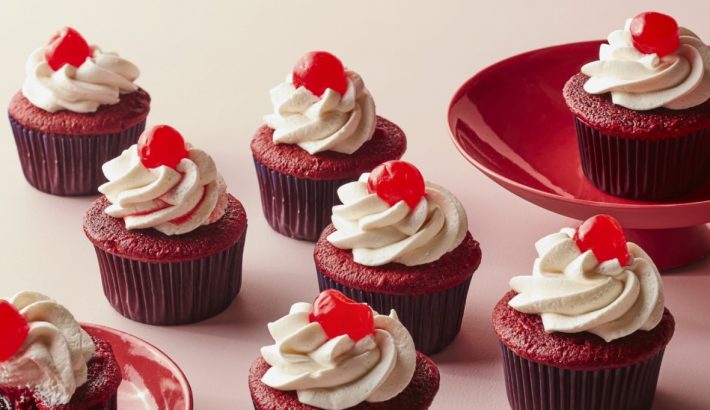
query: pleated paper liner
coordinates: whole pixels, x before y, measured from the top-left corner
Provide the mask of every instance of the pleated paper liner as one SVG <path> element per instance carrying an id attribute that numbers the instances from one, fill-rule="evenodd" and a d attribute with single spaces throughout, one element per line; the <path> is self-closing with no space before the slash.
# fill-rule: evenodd
<path id="1" fill-rule="evenodd" d="M 46 133 L 36 129 L 25 127 L 10 116 L 10 122 L 13 132 L 21 165 L 26 179 L 32 186 L 43 192 L 63 196 L 79 196 L 96 195 L 98 187 L 106 181 L 101 169 L 104 163 L 118 156 L 126 149 L 136 142 L 145 128 L 145 120 L 119 133 L 75 136 Z"/>
<path id="2" fill-rule="evenodd" d="M 512 410 L 635 410 L 650 409 L 654 398 L 663 355 L 665 349 L 646 360 L 629 366 L 596 370 L 571 370 L 537 363 L 518 356 L 504 344 L 500 342 L 500 348 L 503 359 L 506 389 L 509 402 Z"/>
<path id="3" fill-rule="evenodd" d="M 395 310 L 401 322 L 409 331 L 412 336 L 418 351 L 428 355 L 436 353 L 442 350 L 452 342 L 460 330 L 471 278 L 458 285 L 443 291 L 421 295 L 399 295 L 366 291 L 346 286 L 317 271 L 320 290 L 337 289 L 351 299 L 368 304 L 379 313 L 387 315 L 391 309 Z"/>
<path id="4" fill-rule="evenodd" d="M 704 183 L 710 176 L 710 129 L 706 129 L 680 137 L 654 140 L 625 138 L 607 135 L 575 118 L 575 122 L 583 172 L 594 185 L 603 191 L 616 196 L 642 200 L 661 200 L 683 196 Z"/>
<path id="5" fill-rule="evenodd" d="M 332 207 L 341 203 L 336 192 L 341 185 L 357 180 L 357 176 L 345 179 L 329 180 L 314 180 L 294 177 L 271 169 L 254 159 L 260 190 L 263 213 L 269 224 L 273 229 L 283 235 L 293 238 L 315 242 L 319 237 L 322 231 L 331 221 Z"/>
<path id="6" fill-rule="evenodd" d="M 192 323 L 207 319 L 224 311 L 232 302 L 240 290 L 242 279 L 242 260 L 246 234 L 246 230 L 235 244 L 223 251 L 211 256 L 184 262 L 164 263 L 144 262 L 111 254 L 95 246 L 99 262 L 104 292 L 111 305 L 124 316 L 132 320 L 153 325 L 174 325 Z"/>

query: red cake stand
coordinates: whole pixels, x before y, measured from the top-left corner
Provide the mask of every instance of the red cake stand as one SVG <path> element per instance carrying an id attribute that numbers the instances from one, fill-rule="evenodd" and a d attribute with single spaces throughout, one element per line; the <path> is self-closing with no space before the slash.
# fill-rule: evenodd
<path id="1" fill-rule="evenodd" d="M 585 63 L 596 59 L 601 41 L 591 41 L 557 46 L 531 51 L 499 62 L 483 70 L 464 83 L 451 99 L 447 118 L 453 141 L 462 154 L 477 168 L 500 185 L 524 199 L 554 212 L 580 220 L 602 213 L 614 215 L 626 229 L 627 238 L 643 247 L 651 256 L 662 271 L 694 262 L 710 252 L 710 231 L 706 225 L 710 220 L 710 182 L 685 197 L 666 202 L 646 202 L 616 197 L 598 190 L 582 173 L 572 115 L 567 108 L 562 96 L 563 85 Z"/>

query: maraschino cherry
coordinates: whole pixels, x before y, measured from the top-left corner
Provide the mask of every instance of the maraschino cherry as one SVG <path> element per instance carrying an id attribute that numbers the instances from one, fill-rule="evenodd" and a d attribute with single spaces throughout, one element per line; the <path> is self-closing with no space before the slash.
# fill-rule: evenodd
<path id="1" fill-rule="evenodd" d="M 316 299 L 313 305 L 313 310 L 308 317 L 310 322 L 318 322 L 322 327 L 329 338 L 346 335 L 356 341 L 374 333 L 374 318 L 371 308 L 364 304 L 353 301 L 337 290 L 330 289 L 322 292 Z"/>
<path id="2" fill-rule="evenodd" d="M 295 65 L 293 69 L 292 78 L 293 83 L 297 88 L 303 86 L 319 98 L 328 88 L 332 89 L 342 95 L 345 94 L 348 85 L 347 78 L 343 64 L 336 56 L 324 51 L 314 51 L 308 53 L 300 58 Z"/>
<path id="3" fill-rule="evenodd" d="M 670 16 L 656 12 L 645 12 L 634 17 L 630 25 L 630 30 L 634 47 L 641 52 L 645 54 L 656 54 L 661 57 L 674 52 L 679 46 L 679 30 L 677 22 Z"/>
<path id="4" fill-rule="evenodd" d="M 413 165 L 407 162 L 399 160 L 391 160 L 383 163 L 376 167 L 370 174 L 368 181 L 368 189 L 370 193 L 374 193 L 391 206 L 403 200 L 407 203 L 410 208 L 414 208 L 425 195 L 425 182 L 419 170 Z"/>
<path id="5" fill-rule="evenodd" d="M 21 347 L 27 338 L 29 331 L 29 326 L 27 322 L 17 309 L 7 301 L 0 299 L 0 362 L 6 360 L 14 355 Z"/>
<path id="6" fill-rule="evenodd" d="M 176 168 L 179 162 L 188 156 L 188 152 L 182 135 L 175 129 L 167 125 L 157 125 L 146 131 L 140 136 L 137 145 L 138 151 L 142 164 L 148 168 L 156 168 L 164 165 L 172 168 Z"/>
<path id="7" fill-rule="evenodd" d="M 74 29 L 70 27 L 65 27 L 56 33 L 50 40 L 45 50 L 45 59 L 50 67 L 56 71 L 63 67 L 66 63 L 76 67 L 81 66 L 88 57 L 92 56 L 92 51 L 86 40 Z"/>
<path id="8" fill-rule="evenodd" d="M 620 224 L 615 218 L 609 215 L 596 215 L 583 222 L 574 235 L 574 240 L 582 252 L 584 252 L 591 249 L 599 263 L 617 258 L 622 266 L 627 266 L 631 261 L 631 256 L 628 250 L 626 239 Z"/>

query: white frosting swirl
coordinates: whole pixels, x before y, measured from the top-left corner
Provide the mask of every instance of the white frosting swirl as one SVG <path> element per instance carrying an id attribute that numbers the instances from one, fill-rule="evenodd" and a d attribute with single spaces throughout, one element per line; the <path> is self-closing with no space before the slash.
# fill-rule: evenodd
<path id="1" fill-rule="evenodd" d="M 536 260 L 532 276 L 519 276 L 511 279 L 510 285 L 518 294 L 508 303 L 511 307 L 523 313 L 540 314 L 546 333 L 557 332 L 574 333 L 587 331 L 599 336 L 608 342 L 631 334 L 638 330 L 650 330 L 656 327 L 662 318 L 664 307 L 663 285 L 658 271 L 654 263 L 642 249 L 633 243 L 626 243 L 632 259 L 627 266 L 622 266 L 617 258 L 599 263 L 592 251 L 581 252 L 573 238 L 575 230 L 566 228 L 559 233 L 548 235 L 535 244 L 539 256 Z"/>
<path id="2" fill-rule="evenodd" d="M 66 109 L 78 113 L 87 113 L 94 112 L 102 105 L 111 105 L 119 102 L 121 94 L 133 92 L 139 88 L 133 83 L 139 75 L 139 70 L 133 63 L 120 57 L 115 53 L 104 53 L 96 46 L 92 46 L 92 55 L 79 67 L 66 64 L 55 72 L 46 61 L 44 55 L 46 46 L 39 48 L 32 53 L 26 64 L 26 78 L 22 88 L 23 95 L 34 105 L 49 112 L 54 112 Z"/>
<path id="3" fill-rule="evenodd" d="M 147 168 L 142 163 L 135 144 L 122 152 L 120 156 L 104 164 L 102 168 L 108 182 L 100 186 L 99 190 L 112 204 L 104 211 L 109 215 L 116 218 L 124 218 L 126 229 L 138 229 L 153 228 L 167 235 L 177 235 L 187 233 L 201 226 L 216 222 L 224 215 L 227 205 L 226 185 L 218 173 L 213 159 L 203 151 L 190 147 L 187 158 L 182 159 L 175 169 L 165 166 L 154 168 Z"/>
<path id="4" fill-rule="evenodd" d="M 338 195 L 343 205 L 333 206 L 332 222 L 336 230 L 327 237 L 328 242 L 341 249 L 352 249 L 353 260 L 361 265 L 378 266 L 393 262 L 411 266 L 425 264 L 435 261 L 461 244 L 468 230 L 467 215 L 462 205 L 454 195 L 438 185 L 427 182 L 424 196 L 413 210 L 404 200 L 392 206 L 368 190 L 369 173 L 363 173 L 359 180 L 341 186 L 338 190 Z"/>
<path id="5" fill-rule="evenodd" d="M 273 142 L 277 144 L 297 144 L 310 154 L 331 150 L 340 153 L 351 154 L 357 151 L 363 144 L 371 139 L 375 130 L 376 122 L 375 103 L 359 75 L 351 71 L 347 71 L 348 81 L 347 89 L 344 96 L 329 87 L 320 98 L 304 87 L 295 87 L 290 76 L 282 83 L 272 89 L 270 93 L 275 112 L 264 116 L 264 122 L 274 130 Z"/>
<path id="6" fill-rule="evenodd" d="M 710 98 L 710 50 L 698 36 L 684 28 L 680 28 L 680 47 L 671 54 L 661 57 L 656 54 L 645 54 L 634 48 L 631 34 L 629 30 L 631 19 L 628 19 L 624 30 L 613 31 L 608 38 L 608 43 L 600 46 L 599 60 L 584 65 L 580 70 L 591 78 L 583 85 L 586 92 L 593 94 L 603 94 L 610 91 L 613 103 L 634 110 L 649 110 L 661 107 L 677 110 L 687 109 L 702 104 Z"/>
<path id="7" fill-rule="evenodd" d="M 8 301 L 16 308 L 29 324 L 29 333 L 24 343 L 18 352 L 6 361 L 0 362 L 0 385 L 18 388 L 30 388 L 47 404 L 53 407 L 69 403 L 76 389 L 87 381 L 87 363 L 95 354 L 95 346 L 90 336 L 85 332 L 67 309 L 42 294 L 31 292 L 21 292 Z"/>
<path id="8" fill-rule="evenodd" d="M 329 410 L 337 410 L 349 408 L 363 402 L 380 402 L 389 400 L 403 391 L 412 379 L 416 364 L 416 353 L 414 343 L 406 328 L 400 323 L 393 309 L 389 316 L 374 314 L 375 333 L 365 337 L 356 342 L 347 335 L 338 336 L 329 340 L 321 325 L 317 322 L 309 323 L 309 313 L 313 310 L 310 303 L 297 303 L 292 306 L 288 315 L 267 325 L 276 344 L 261 348 L 263 359 L 272 367 L 263 375 L 262 382 L 271 387 L 280 390 L 297 391 L 299 401 L 305 404 Z"/>

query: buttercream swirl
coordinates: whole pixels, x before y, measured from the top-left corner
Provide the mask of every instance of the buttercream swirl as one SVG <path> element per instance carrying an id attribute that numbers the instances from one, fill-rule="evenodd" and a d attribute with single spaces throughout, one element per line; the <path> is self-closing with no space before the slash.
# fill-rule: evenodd
<path id="1" fill-rule="evenodd" d="M 226 186 L 212 158 L 201 150 L 189 146 L 187 158 L 182 159 L 174 169 L 167 166 L 148 168 L 143 165 L 138 154 L 136 144 L 123 151 L 120 156 L 104 164 L 102 168 L 108 182 L 99 187 L 99 191 L 104 194 L 111 204 L 105 211 L 109 215 L 116 218 L 124 218 L 126 229 L 138 229 L 153 228 L 167 235 L 177 235 L 189 232 L 203 225 L 214 223 L 224 215 L 227 205 Z"/>
<path id="2" fill-rule="evenodd" d="M 38 48 L 31 55 L 26 64 L 26 78 L 22 88 L 23 95 L 34 105 L 48 112 L 67 110 L 79 113 L 87 113 L 94 112 L 102 105 L 110 105 L 118 103 L 120 99 L 120 95 L 136 91 L 139 87 L 133 83 L 139 75 L 139 70 L 134 64 L 115 53 L 103 52 L 98 46 L 91 46 L 92 54 L 81 66 L 77 67 L 67 64 L 55 71 L 51 68 L 44 57 L 45 47 Z"/>
<path id="3" fill-rule="evenodd" d="M 95 346 L 90 336 L 83 330 L 70 312 L 63 306 L 41 294 L 33 292 L 21 292 L 8 300 L 20 313 L 29 324 L 29 334 L 18 352 L 6 361 L 0 363 L 0 385 L 19 388 L 30 388 L 47 404 L 53 407 L 69 403 L 76 389 L 87 381 L 87 363 L 95 354 Z"/>
<path id="4" fill-rule="evenodd" d="M 277 144 L 296 144 L 311 154 L 326 151 L 333 151 L 346 154 L 354 153 L 373 136 L 376 124 L 375 103 L 360 76 L 352 71 L 346 71 L 348 79 L 347 91 L 342 95 L 329 87 L 320 98 L 304 87 L 295 88 L 291 76 L 270 91 L 274 112 L 264 116 L 264 122 L 274 130 L 273 141 Z"/>
<path id="5" fill-rule="evenodd" d="M 389 316 L 374 314 L 375 333 L 356 341 L 345 335 L 329 339 L 319 322 L 309 323 L 309 315 L 313 307 L 308 303 L 297 303 L 292 306 L 288 315 L 268 325 L 269 331 L 276 343 L 261 349 L 262 356 L 271 367 L 263 376 L 262 382 L 271 387 L 280 390 L 296 391 L 300 402 L 323 409 L 334 410 L 346 409 L 363 402 L 381 402 L 391 399 L 403 391 L 410 382 L 415 370 L 416 352 L 412 338 L 393 310 Z"/>
<path id="6" fill-rule="evenodd" d="M 559 233 L 548 235 L 535 244 L 539 256 L 535 262 L 532 276 L 519 276 L 511 279 L 510 285 L 518 294 L 508 303 L 511 307 L 523 313 L 540 314 L 546 332 L 563 332 L 567 333 L 588 332 L 598 335 L 608 342 L 631 334 L 638 330 L 652 330 L 660 322 L 664 309 L 663 287 L 659 272 L 650 257 L 638 246 L 633 243 L 627 243 L 631 257 L 630 264 L 622 267 L 617 258 L 600 263 L 591 250 L 581 252 L 573 239 L 574 230 L 566 228 Z"/>
<path id="7" fill-rule="evenodd" d="M 338 190 L 338 196 L 343 204 L 333 207 L 332 220 L 336 230 L 327 237 L 328 242 L 341 249 L 352 249 L 353 260 L 361 265 L 378 266 L 393 262 L 411 266 L 419 265 L 435 261 L 445 254 L 455 249 L 464 239 L 468 228 L 467 215 L 462 205 L 454 195 L 442 187 L 426 181 L 425 195 L 413 209 L 403 200 L 392 206 L 368 190 L 369 173 L 363 173 L 359 180 L 341 186 Z"/>
<path id="8" fill-rule="evenodd" d="M 656 54 L 644 54 L 634 47 L 629 29 L 631 22 L 630 18 L 626 23 L 625 29 L 613 31 L 608 37 L 608 44 L 601 44 L 598 60 L 584 65 L 581 71 L 590 77 L 583 87 L 590 94 L 602 94 L 610 92 L 613 103 L 634 110 L 649 110 L 661 107 L 676 110 L 686 109 L 702 104 L 710 98 L 710 49 L 696 34 L 685 28 L 680 28 L 680 46 L 674 53 L 660 57 Z"/>

